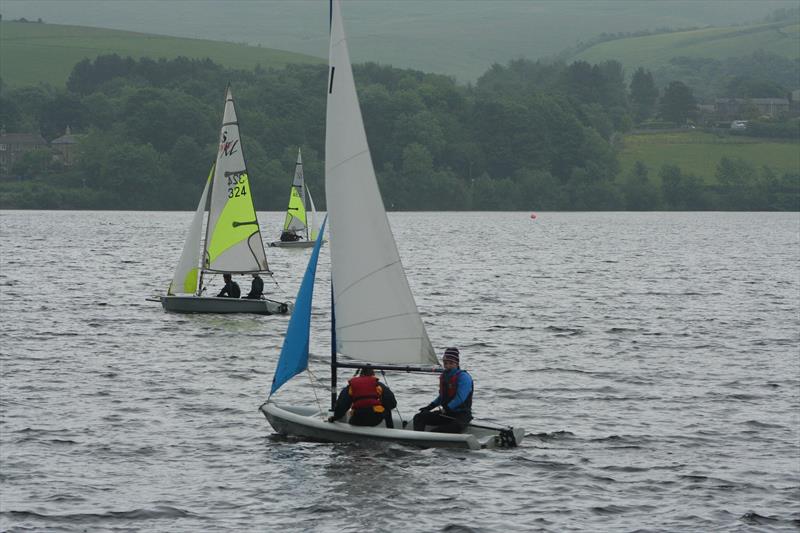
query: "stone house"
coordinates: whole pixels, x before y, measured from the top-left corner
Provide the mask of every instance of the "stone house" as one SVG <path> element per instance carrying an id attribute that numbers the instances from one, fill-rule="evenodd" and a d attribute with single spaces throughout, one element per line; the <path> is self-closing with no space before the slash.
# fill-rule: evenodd
<path id="1" fill-rule="evenodd" d="M 789 113 L 790 105 L 788 98 L 751 98 L 747 99 L 739 98 L 717 98 L 714 105 L 715 113 L 719 119 L 729 120 L 730 119 L 741 119 L 744 111 L 752 106 L 755 108 L 760 116 L 765 116 L 776 117 Z"/>
<path id="2" fill-rule="evenodd" d="M 54 151 L 55 158 L 61 161 L 66 166 L 70 166 L 74 163 L 75 157 L 75 151 L 81 135 L 72 134 L 69 126 L 67 126 L 65 134 L 53 140 L 50 144 Z"/>

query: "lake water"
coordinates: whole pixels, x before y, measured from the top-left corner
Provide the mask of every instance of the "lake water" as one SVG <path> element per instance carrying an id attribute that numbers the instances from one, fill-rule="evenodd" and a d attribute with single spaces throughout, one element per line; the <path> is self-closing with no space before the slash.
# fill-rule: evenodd
<path id="1" fill-rule="evenodd" d="M 476 379 L 475 416 L 526 428 L 526 439 L 518 449 L 473 451 L 421 450 L 395 445 L 372 446 L 302 442 L 277 437 L 257 409 L 266 396 L 288 319 L 284 317 L 167 314 L 146 298 L 167 288 L 192 213 L 4 211 L 0 215 L 0 365 L 0 530 L 7 531 L 448 531 L 737 531 L 798 530 L 800 519 L 800 214 L 752 213 L 540 213 L 535 221 L 526 213 L 391 213 L 390 219 L 414 294 L 437 352 L 450 345 L 460 346 L 463 363 Z M 329 348 L 328 246 L 321 251 L 313 319 L 311 372 L 325 386 Z M 269 248 L 268 256 L 278 284 L 271 294 L 293 299 L 310 252 Z M 435 376 L 387 375 L 406 418 L 435 397 Z M 279 391 L 278 400 L 328 403 L 329 392 L 301 374 Z M 262 213 L 260 222 L 267 241 L 276 238 L 283 213 Z"/>

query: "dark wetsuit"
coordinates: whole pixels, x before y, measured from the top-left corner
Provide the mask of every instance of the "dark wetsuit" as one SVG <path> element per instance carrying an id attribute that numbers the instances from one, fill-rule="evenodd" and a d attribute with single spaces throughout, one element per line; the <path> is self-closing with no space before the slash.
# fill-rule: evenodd
<path id="1" fill-rule="evenodd" d="M 259 277 L 253 278 L 250 292 L 247 294 L 245 298 L 250 299 L 261 299 L 263 295 L 264 291 L 264 284 L 263 279 Z"/>
<path id="2" fill-rule="evenodd" d="M 226 284 L 222 289 L 217 296 L 220 297 L 224 297 L 239 298 L 241 294 L 240 287 L 235 281 L 226 282 Z"/>
<path id="3" fill-rule="evenodd" d="M 296 234 L 296 233 L 288 231 L 283 231 L 279 239 L 283 242 L 292 242 L 297 241 L 301 239 L 301 236 Z"/>

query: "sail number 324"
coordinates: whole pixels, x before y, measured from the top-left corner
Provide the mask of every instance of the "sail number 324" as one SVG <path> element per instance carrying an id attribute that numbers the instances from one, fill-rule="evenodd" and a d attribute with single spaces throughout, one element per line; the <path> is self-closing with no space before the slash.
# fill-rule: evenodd
<path id="1" fill-rule="evenodd" d="M 226 173 L 227 184 L 228 198 L 238 197 L 247 195 L 247 187 L 246 183 L 247 179 L 247 174 L 243 172 L 241 173 Z"/>

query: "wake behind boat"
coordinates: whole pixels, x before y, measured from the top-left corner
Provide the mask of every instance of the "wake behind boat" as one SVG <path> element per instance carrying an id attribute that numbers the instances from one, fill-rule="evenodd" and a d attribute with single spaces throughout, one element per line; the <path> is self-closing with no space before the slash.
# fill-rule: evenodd
<path id="1" fill-rule="evenodd" d="M 318 231 L 316 224 L 316 210 L 310 192 L 305 184 L 301 152 L 298 148 L 298 153 L 289 202 L 281 235 L 279 240 L 271 242 L 269 246 L 273 247 L 296 248 L 308 248 L 313 247 Z M 309 221 L 308 216 L 309 212 L 306 205 L 306 199 L 308 199 L 311 216 Z"/>
<path id="2" fill-rule="evenodd" d="M 253 203 L 249 177 L 241 145 L 237 116 L 231 90 L 229 85 L 226 89 L 226 98 L 217 157 L 208 177 L 185 242 L 182 254 L 167 293 L 159 298 L 164 310 L 182 313 L 234 313 L 285 314 L 291 312 L 292 303 L 262 298 L 203 297 L 208 274 L 261 274 L 272 276 L 267 260 L 259 225 Z M 203 234 L 203 225 L 206 212 L 207 218 Z"/>
<path id="3" fill-rule="evenodd" d="M 331 330 L 331 411 L 336 407 L 338 368 L 371 368 L 377 370 L 436 373 L 442 371 L 410 289 L 388 221 L 374 172 L 354 83 L 338 0 L 333 0 L 331 10 L 330 61 L 327 103 L 325 181 L 330 231 L 331 278 L 332 289 Z M 281 434 L 328 442 L 365 441 L 385 441 L 424 447 L 451 447 L 473 449 L 498 446 L 516 446 L 525 435 L 522 429 L 470 422 L 462 433 L 407 430 L 397 415 L 393 416 L 395 428 L 387 428 L 385 419 L 377 426 L 355 426 L 345 422 L 333 422 L 320 407 L 277 404 L 271 399 L 281 386 L 308 368 L 311 316 L 314 282 L 327 217 L 318 236 L 296 299 L 296 308 L 290 320 L 268 398 L 260 409 L 274 429 Z"/>

